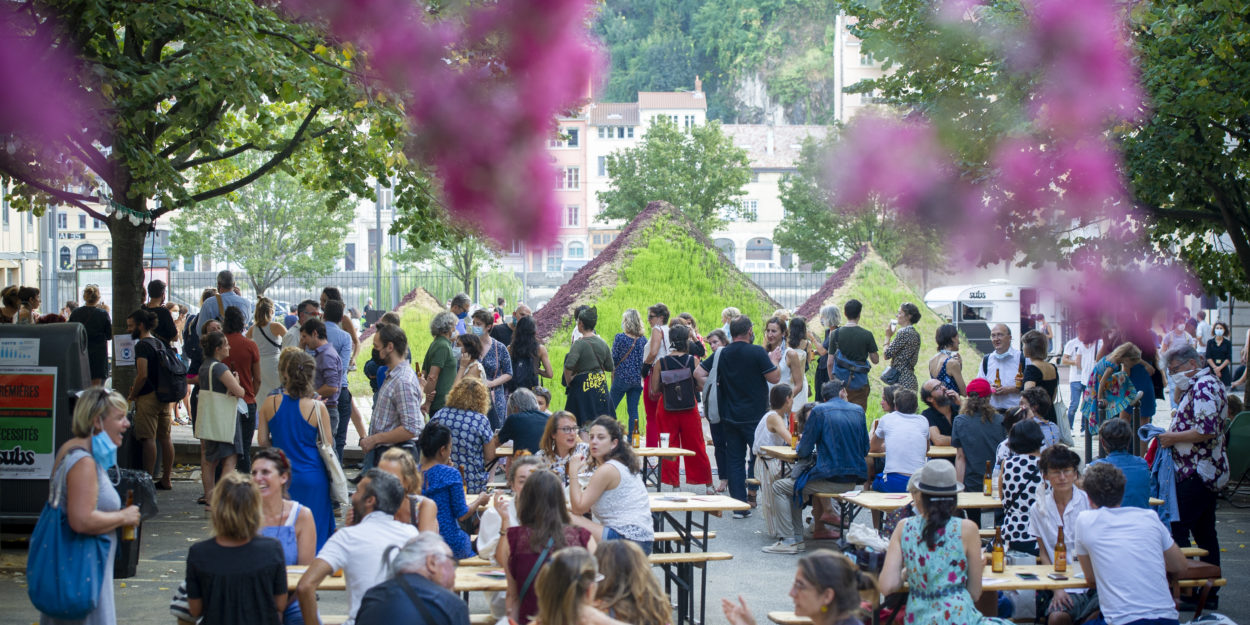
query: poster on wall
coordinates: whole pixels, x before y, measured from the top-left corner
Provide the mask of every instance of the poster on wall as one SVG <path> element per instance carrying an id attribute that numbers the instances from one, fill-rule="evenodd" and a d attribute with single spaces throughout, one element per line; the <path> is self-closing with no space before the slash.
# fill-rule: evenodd
<path id="1" fill-rule="evenodd" d="M 54 423 L 57 369 L 53 367 L 0 367 L 0 479 L 50 479 L 56 452 Z"/>

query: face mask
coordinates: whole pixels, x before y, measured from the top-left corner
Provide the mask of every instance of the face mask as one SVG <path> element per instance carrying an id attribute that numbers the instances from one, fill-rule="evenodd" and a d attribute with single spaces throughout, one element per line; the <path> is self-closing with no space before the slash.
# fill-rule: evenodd
<path id="1" fill-rule="evenodd" d="M 1223 336 L 1225 332 L 1223 328 L 1216 328 L 1214 331 L 1214 335 L 1217 336 Z"/>
<path id="2" fill-rule="evenodd" d="M 1011 351 L 1008 351 L 1003 353 L 998 353 L 996 352 L 993 354 L 996 359 L 1001 360 L 1006 360 L 1012 357 Z"/>
<path id="3" fill-rule="evenodd" d="M 457 313 L 457 317 L 462 320 L 466 318 L 468 314 L 467 311 L 462 311 L 459 313 Z"/>
<path id="4" fill-rule="evenodd" d="M 106 470 L 116 465 L 117 453 L 118 447 L 113 442 L 106 431 L 102 430 L 92 437 L 92 455 L 95 461 L 98 465 Z"/>
<path id="5" fill-rule="evenodd" d="M 484 329 L 480 326 L 471 326 L 471 333 L 476 336 L 482 336 L 484 333 Z"/>
<path id="6" fill-rule="evenodd" d="M 1191 385 L 1192 381 L 1187 372 L 1178 372 L 1170 375 L 1169 378 L 1170 382 L 1178 389 L 1182 391 L 1188 390 Z"/>
<path id="7" fill-rule="evenodd" d="M 1180 332 L 1184 332 L 1185 330 L 1185 324 L 1181 323 L 1183 324 L 1177 324 L 1174 326 L 1174 330 L 1179 333 Z"/>
<path id="8" fill-rule="evenodd" d="M 372 350 L 371 359 L 375 361 L 382 362 L 382 357 L 376 348 Z"/>
<path id="9" fill-rule="evenodd" d="M 180 311 L 171 311 L 171 315 L 174 320 L 178 319 L 180 315 Z"/>
<path id="10" fill-rule="evenodd" d="M 457 361 L 461 358 L 462 349 L 458 346 L 453 346 L 451 351 L 452 351 L 453 358 Z"/>

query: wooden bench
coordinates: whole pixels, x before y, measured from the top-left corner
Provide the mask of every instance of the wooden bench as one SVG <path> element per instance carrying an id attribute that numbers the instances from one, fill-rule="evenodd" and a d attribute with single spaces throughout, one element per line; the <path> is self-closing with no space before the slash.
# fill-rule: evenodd
<path id="1" fill-rule="evenodd" d="M 1199 558 L 1207 556 L 1209 552 L 1203 548 L 1197 547 L 1186 547 L 1180 549 L 1186 558 Z"/>
<path id="2" fill-rule="evenodd" d="M 681 535 L 675 531 L 664 531 L 654 533 L 654 542 L 675 542 L 681 540 Z M 707 532 L 694 532 L 693 537 L 697 540 L 715 539 L 717 534 L 715 531 L 709 531 Z"/>
<path id="3" fill-rule="evenodd" d="M 670 598 L 674 596 L 673 586 L 676 585 L 677 611 L 676 623 L 700 623 L 705 621 L 708 562 L 733 560 L 733 554 L 724 552 L 679 552 L 675 553 L 654 553 L 648 556 L 649 563 L 653 566 L 660 566 L 664 573 L 665 592 Z M 700 584 L 696 586 L 694 568 L 704 569 L 700 579 Z"/>
<path id="4" fill-rule="evenodd" d="M 654 553 L 647 557 L 652 566 L 665 566 L 679 564 L 693 564 L 697 566 L 707 562 L 733 560 L 733 554 L 724 552 L 681 552 L 677 553 Z"/>
<path id="5" fill-rule="evenodd" d="M 470 625 L 494 625 L 500 620 L 487 613 L 482 613 L 480 614 L 470 614 L 469 621 Z"/>
<path id="6" fill-rule="evenodd" d="M 321 621 L 322 625 L 341 625 L 347 621 L 348 617 L 347 615 L 321 615 Z"/>
<path id="7" fill-rule="evenodd" d="M 758 479 L 754 478 L 748 478 L 745 483 L 749 486 L 759 487 L 761 483 Z"/>
<path id="8" fill-rule="evenodd" d="M 768 613 L 767 617 L 770 621 L 779 625 L 811 625 L 812 622 L 810 618 L 796 615 L 793 611 L 774 611 Z"/>

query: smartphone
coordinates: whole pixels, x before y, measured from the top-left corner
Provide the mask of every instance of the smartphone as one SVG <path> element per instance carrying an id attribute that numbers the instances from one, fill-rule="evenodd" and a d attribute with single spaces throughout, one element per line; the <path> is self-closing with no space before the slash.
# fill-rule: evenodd
<path id="1" fill-rule="evenodd" d="M 1062 581 L 1070 579 L 1065 575 L 1058 573 L 1051 573 L 1046 576 L 1051 580 Z"/>
<path id="2" fill-rule="evenodd" d="M 1039 579 L 1037 575 L 1032 573 L 1018 573 L 1017 575 L 1020 579 L 1030 581 L 1035 581 Z"/>

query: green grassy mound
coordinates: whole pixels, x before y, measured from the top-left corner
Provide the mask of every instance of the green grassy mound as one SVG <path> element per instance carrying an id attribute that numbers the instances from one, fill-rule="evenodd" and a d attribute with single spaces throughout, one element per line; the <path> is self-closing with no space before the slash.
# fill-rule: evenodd
<path id="1" fill-rule="evenodd" d="M 820 326 L 819 310 L 827 305 L 836 305 L 840 311 L 847 300 L 857 299 L 864 305 L 860 325 L 874 332 L 882 357 L 870 373 L 871 392 L 867 409 L 867 416 L 870 423 L 883 414 L 880 405 L 880 391 L 884 386 L 879 377 L 890 364 L 884 357 L 886 325 L 895 317 L 901 303 L 910 302 L 919 307 L 922 319 L 915 325 L 921 337 L 921 347 L 915 372 L 921 384 L 928 379 L 927 362 L 937 351 L 934 338 L 938 327 L 945 322 L 936 312 L 926 306 L 921 296 L 899 278 L 880 256 L 867 246 L 831 277 L 829 282 L 798 309 L 802 313 L 807 313 L 816 336 L 823 336 L 823 326 Z M 960 350 L 963 363 L 963 375 L 965 382 L 973 378 L 982 355 L 964 338 Z"/>
<path id="2" fill-rule="evenodd" d="M 762 324 L 780 305 L 730 263 L 706 237 L 693 228 L 681 213 L 666 203 L 654 202 L 627 227 L 613 244 L 558 291 L 549 304 L 534 315 L 558 376 L 563 370 L 563 360 L 569 349 L 573 325 L 571 313 L 576 306 L 585 304 L 597 307 L 599 323 L 596 331 L 610 345 L 619 331 L 623 312 L 630 307 L 638 310 L 645 326 L 646 307 L 663 302 L 674 315 L 687 311 L 696 318 L 701 336 L 721 326 L 721 311 L 728 306 L 737 307 L 757 323 L 757 341 L 763 341 Z M 565 391 L 557 379 L 550 383 L 554 410 L 565 406 Z M 617 412 L 618 418 L 626 418 L 626 402 L 622 401 Z"/>
<path id="3" fill-rule="evenodd" d="M 433 339 L 429 331 L 429 325 L 435 315 L 445 309 L 424 287 L 417 286 L 405 296 L 396 310 L 401 316 L 401 326 L 407 337 L 414 364 L 419 364 Z M 349 387 L 353 397 L 371 397 L 373 392 L 364 373 L 364 366 L 371 357 L 373 341 L 371 328 L 361 333 L 361 345 L 355 359 L 355 368 L 348 373 Z M 370 415 L 365 415 L 366 422 Z"/>

